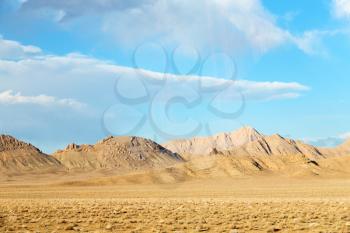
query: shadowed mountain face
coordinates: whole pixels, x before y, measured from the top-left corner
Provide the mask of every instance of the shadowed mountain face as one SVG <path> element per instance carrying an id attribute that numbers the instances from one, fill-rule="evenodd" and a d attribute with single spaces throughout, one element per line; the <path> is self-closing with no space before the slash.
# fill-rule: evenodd
<path id="1" fill-rule="evenodd" d="M 265 137 L 252 127 L 244 127 L 236 131 L 228 133 L 223 133 L 212 136 L 206 137 L 197 137 L 189 139 L 181 139 L 167 142 L 163 145 L 170 150 L 183 155 L 208 155 L 215 151 L 221 151 L 228 150 L 242 146 L 250 142 L 258 140 Z"/>
<path id="2" fill-rule="evenodd" d="M 115 171 L 129 171 L 141 169 L 157 169 L 166 167 L 183 161 L 183 159 L 178 155 L 168 150 L 156 143 L 150 140 L 138 137 L 128 137 L 110 137 L 103 140 L 94 145 L 79 145 L 71 144 L 64 150 L 58 151 L 52 155 L 61 162 L 65 166 L 70 169 L 81 169 L 85 170 L 100 169 L 115 169 Z"/>
<path id="3" fill-rule="evenodd" d="M 54 170 L 61 169 L 62 167 L 59 161 L 52 157 L 43 153 L 37 148 L 27 143 L 18 140 L 10 136 L 4 135 L 0 135 L 0 172 L 8 173 L 27 172 L 34 172 L 48 170 Z"/>

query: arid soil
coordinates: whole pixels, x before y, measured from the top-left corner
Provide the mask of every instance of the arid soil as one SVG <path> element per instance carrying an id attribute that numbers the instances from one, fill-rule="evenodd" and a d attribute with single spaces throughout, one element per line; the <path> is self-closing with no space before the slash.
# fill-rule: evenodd
<path id="1" fill-rule="evenodd" d="M 196 181 L 164 185 L 154 185 L 131 184 L 107 186 L 79 186 L 51 184 L 46 182 L 25 185 L 17 182 L 10 185 L 4 183 L 0 185 L 0 232 L 177 232 L 330 232 L 350 232 L 350 179 L 291 179 L 266 177 L 260 178 L 230 179 Z"/>

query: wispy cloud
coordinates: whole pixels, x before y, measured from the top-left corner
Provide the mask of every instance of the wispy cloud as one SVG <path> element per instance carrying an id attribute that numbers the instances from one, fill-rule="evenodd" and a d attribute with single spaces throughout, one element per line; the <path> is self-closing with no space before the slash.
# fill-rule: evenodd
<path id="1" fill-rule="evenodd" d="M 350 132 L 345 132 L 347 133 L 344 133 L 340 135 L 339 134 L 339 138 L 344 139 L 345 140 L 350 138 Z"/>
<path id="2" fill-rule="evenodd" d="M 292 37 L 291 38 L 298 47 L 301 50 L 310 55 L 316 55 L 327 56 L 327 50 L 324 45 L 323 42 L 325 39 L 340 35 L 344 35 L 349 34 L 349 30 L 341 29 L 335 29 L 331 30 L 316 30 L 308 31 L 304 32 L 302 36 L 298 36 Z"/>
<path id="3" fill-rule="evenodd" d="M 337 18 L 341 18 L 350 19 L 350 1 L 348 0 L 334 0 L 332 1 L 333 5 L 333 13 Z"/>
<path id="4" fill-rule="evenodd" d="M 123 10 L 132 9 L 135 7 L 139 7 L 152 2 L 152 0 L 130 0 L 126 1 L 114 0 L 87 0 L 77 0 L 73 1 L 65 0 L 56 1 L 36 0 L 22 0 L 21 8 L 26 11 L 31 10 L 35 10 L 39 11 L 43 9 L 49 9 L 56 10 L 62 14 L 63 14 L 60 20 L 66 20 L 82 16 L 94 14 L 105 14 L 112 11 L 119 11 Z"/>
<path id="5" fill-rule="evenodd" d="M 347 132 L 334 136 L 322 138 L 308 138 L 303 140 L 313 145 L 323 147 L 334 147 L 339 145 L 343 143 L 347 140 L 350 139 L 350 132 Z"/>
<path id="6" fill-rule="evenodd" d="M 16 41 L 8 40 L 3 39 L 0 34 L 0 59 L 7 59 L 16 60 L 21 59 L 42 53 L 41 49 L 35 46 L 29 45 L 23 45 L 20 43 Z"/>
<path id="7" fill-rule="evenodd" d="M 57 106 L 75 108 L 73 109 L 81 108 L 85 106 L 85 104 L 73 99 L 59 99 L 55 97 L 46 95 L 28 96 L 23 95 L 19 92 L 15 93 L 14 91 L 10 90 L 5 90 L 7 91 L 0 92 L 0 104 L 12 105 L 23 104 L 32 104 L 46 106 Z"/>
<path id="8" fill-rule="evenodd" d="M 228 87 L 232 87 L 227 94 L 228 99 L 233 97 L 238 91 L 246 96 L 246 100 L 271 100 L 281 98 L 295 98 L 310 88 L 295 82 L 285 82 L 269 81 L 261 82 L 245 80 L 229 80 L 212 77 L 193 75 L 181 75 L 169 74 L 145 70 L 138 70 L 128 67 L 119 66 L 111 63 L 82 55 L 71 54 L 66 56 L 48 56 L 17 61 L 0 61 L 0 71 L 6 73 L 8 82 L 17 79 L 24 79 L 24 77 L 30 77 L 32 83 L 45 83 L 51 90 L 55 88 L 54 86 L 50 87 L 50 81 L 53 83 L 61 82 L 59 83 L 84 83 L 94 81 L 102 83 L 122 77 L 125 83 L 123 92 L 136 92 L 145 91 L 136 88 L 142 88 L 154 92 L 158 91 L 163 85 L 153 85 L 154 81 L 166 81 L 168 85 L 173 85 L 172 91 L 177 92 L 181 97 L 181 86 L 185 85 L 201 92 L 201 87 L 213 89 L 210 91 L 223 92 Z M 98 86 L 94 86 L 94 92 L 98 92 Z M 24 82 L 29 82 L 28 78 L 25 78 Z M 91 91 L 86 93 L 91 94 Z"/>

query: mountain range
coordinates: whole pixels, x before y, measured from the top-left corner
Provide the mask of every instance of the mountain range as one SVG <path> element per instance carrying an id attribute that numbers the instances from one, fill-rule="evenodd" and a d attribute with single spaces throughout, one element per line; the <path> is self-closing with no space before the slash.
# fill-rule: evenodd
<path id="1" fill-rule="evenodd" d="M 199 137 L 170 141 L 161 145 L 151 140 L 139 137 L 125 136 L 105 138 L 94 145 L 82 145 L 70 144 L 65 149 L 57 151 L 51 155 L 47 155 L 32 145 L 18 140 L 8 135 L 0 135 L 0 174 L 8 174 L 47 173 L 60 171 L 69 174 L 99 171 L 109 171 L 116 175 L 129 176 L 127 175 L 135 172 L 141 175 L 147 174 L 158 180 L 167 177 L 175 180 L 214 177 L 231 177 L 251 175 L 265 175 L 269 174 L 293 176 L 293 177 L 306 175 L 319 176 L 348 175 L 350 171 L 348 167 L 350 163 L 350 140 L 335 148 L 318 148 L 300 141 L 285 138 L 277 134 L 268 136 L 262 134 L 252 127 L 244 127 L 230 133 L 223 133 L 207 137 Z"/>

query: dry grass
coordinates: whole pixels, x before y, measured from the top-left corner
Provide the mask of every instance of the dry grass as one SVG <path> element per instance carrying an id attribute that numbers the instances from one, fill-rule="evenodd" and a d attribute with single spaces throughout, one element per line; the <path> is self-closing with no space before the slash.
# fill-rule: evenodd
<path id="1" fill-rule="evenodd" d="M 0 200 L 2 225 L 0 228 L 0 232 L 13 231 L 17 232 L 40 230 L 44 232 L 61 232 L 65 231 L 100 232 L 108 231 L 119 232 L 234 232 L 271 232 L 281 231 L 286 232 L 346 232 L 350 231 L 350 219 L 349 214 L 350 204 L 345 202 L 309 201 L 238 201 L 230 199 L 165 199 L 161 200 L 151 199 L 68 199 L 20 200 Z"/>
<path id="2" fill-rule="evenodd" d="M 0 185 L 0 232 L 72 232 L 76 231 L 87 232 L 258 232 L 350 232 L 350 180 L 344 179 L 332 180 L 308 179 L 310 180 L 273 178 L 266 177 L 245 179 L 197 181 L 168 185 L 129 185 L 107 186 L 68 186 L 41 184 L 26 186 L 22 184 L 8 185 Z"/>

